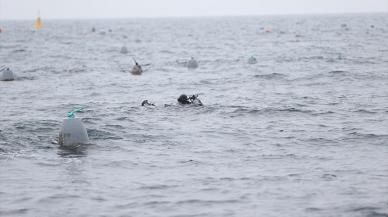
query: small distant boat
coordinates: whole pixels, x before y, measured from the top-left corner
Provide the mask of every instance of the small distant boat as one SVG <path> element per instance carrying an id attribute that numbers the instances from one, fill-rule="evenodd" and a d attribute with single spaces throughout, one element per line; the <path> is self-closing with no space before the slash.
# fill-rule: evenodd
<path id="1" fill-rule="evenodd" d="M 38 30 L 42 29 L 43 28 L 43 24 L 41 19 L 40 16 L 38 16 L 35 22 L 35 29 Z"/>

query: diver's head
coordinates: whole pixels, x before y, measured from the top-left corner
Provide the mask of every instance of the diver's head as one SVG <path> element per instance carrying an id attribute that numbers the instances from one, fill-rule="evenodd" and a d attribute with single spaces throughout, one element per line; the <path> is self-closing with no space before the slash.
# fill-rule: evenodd
<path id="1" fill-rule="evenodd" d="M 155 106 L 155 104 L 148 101 L 149 100 L 144 100 L 141 105 L 144 106 Z"/>
<path id="2" fill-rule="evenodd" d="M 144 106 L 149 104 L 148 100 L 144 100 L 141 105 Z"/>
<path id="3" fill-rule="evenodd" d="M 188 96 L 184 94 L 181 94 L 183 95 L 179 95 L 181 96 L 177 99 L 180 104 L 191 104 L 191 102 Z"/>

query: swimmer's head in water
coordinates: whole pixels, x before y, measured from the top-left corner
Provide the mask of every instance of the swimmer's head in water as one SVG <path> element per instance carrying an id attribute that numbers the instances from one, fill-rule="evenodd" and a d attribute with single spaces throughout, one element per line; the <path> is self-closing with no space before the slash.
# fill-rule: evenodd
<path id="1" fill-rule="evenodd" d="M 144 100 L 141 105 L 144 106 L 155 106 L 155 104 L 151 103 L 147 100 Z"/>
<path id="2" fill-rule="evenodd" d="M 191 104 L 191 100 L 190 99 L 187 95 L 183 94 L 181 95 L 179 95 L 181 96 L 177 99 L 180 104 Z"/>

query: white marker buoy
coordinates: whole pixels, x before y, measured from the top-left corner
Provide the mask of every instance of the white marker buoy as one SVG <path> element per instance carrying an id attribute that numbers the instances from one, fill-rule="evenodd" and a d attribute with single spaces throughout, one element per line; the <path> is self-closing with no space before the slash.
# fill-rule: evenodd
<path id="1" fill-rule="evenodd" d="M 0 80 L 3 81 L 12 81 L 16 78 L 14 78 L 14 74 L 7 66 L 6 68 L 2 68 L 2 70 L 0 67 L 0 71 L 1 75 Z"/>
<path id="2" fill-rule="evenodd" d="M 257 59 L 253 56 L 251 56 L 248 60 L 248 64 L 256 64 L 257 63 Z"/>
<path id="3" fill-rule="evenodd" d="M 77 109 L 73 111 L 68 113 L 68 119 L 64 119 L 63 122 L 62 128 L 59 134 L 59 139 L 58 141 L 59 145 L 66 146 L 73 146 L 83 144 L 88 144 L 89 142 L 87 131 L 83 124 L 81 120 L 77 118 L 74 118 L 74 113 L 80 111 L 82 111 L 82 109 Z"/>
<path id="4" fill-rule="evenodd" d="M 136 75 L 141 75 L 143 71 L 141 67 L 142 66 L 135 64 L 137 65 L 134 65 L 131 71 L 131 74 Z"/>
<path id="5" fill-rule="evenodd" d="M 128 50 L 126 46 L 122 46 L 124 47 L 121 47 L 120 53 L 123 54 L 127 54 L 128 52 Z"/>
<path id="6" fill-rule="evenodd" d="M 187 67 L 190 69 L 194 69 L 198 68 L 198 63 L 192 56 L 191 58 L 187 63 Z"/>

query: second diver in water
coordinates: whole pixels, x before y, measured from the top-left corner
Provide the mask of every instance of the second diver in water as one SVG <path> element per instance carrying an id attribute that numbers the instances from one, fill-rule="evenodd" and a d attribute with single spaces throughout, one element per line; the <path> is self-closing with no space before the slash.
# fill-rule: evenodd
<path id="1" fill-rule="evenodd" d="M 177 100 L 179 105 L 188 105 L 203 106 L 203 104 L 199 98 L 198 99 L 198 94 L 190 96 L 190 97 L 185 94 L 181 94 Z M 143 100 L 141 106 L 155 106 L 155 104 L 150 102 L 147 100 Z M 170 105 L 166 105 L 164 106 L 168 106 Z"/>
<path id="2" fill-rule="evenodd" d="M 198 97 L 198 93 L 197 95 L 194 95 L 190 96 L 190 97 L 184 94 L 182 94 L 177 100 L 180 105 L 194 105 L 203 106 L 202 102 L 201 101 Z"/>

